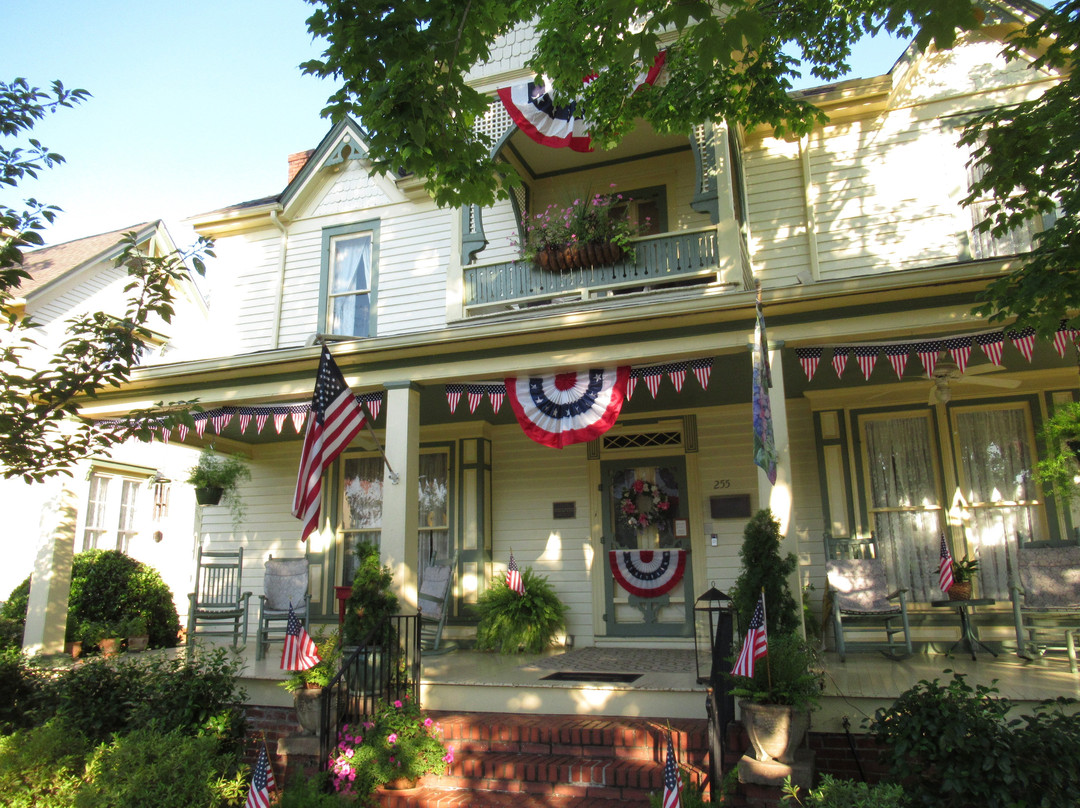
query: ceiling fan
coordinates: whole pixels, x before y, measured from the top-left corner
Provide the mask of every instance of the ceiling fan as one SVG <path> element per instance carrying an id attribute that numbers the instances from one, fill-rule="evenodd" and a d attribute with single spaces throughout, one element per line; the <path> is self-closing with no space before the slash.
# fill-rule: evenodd
<path id="1" fill-rule="evenodd" d="M 1002 370 L 999 366 L 988 364 L 970 366 L 962 372 L 957 364 L 949 359 L 944 359 L 936 364 L 930 378 L 931 383 L 928 402 L 931 405 L 948 402 L 952 396 L 951 384 L 970 384 L 1007 389 L 1014 389 L 1020 385 L 1020 381 L 1012 378 L 988 377 L 984 375 Z"/>

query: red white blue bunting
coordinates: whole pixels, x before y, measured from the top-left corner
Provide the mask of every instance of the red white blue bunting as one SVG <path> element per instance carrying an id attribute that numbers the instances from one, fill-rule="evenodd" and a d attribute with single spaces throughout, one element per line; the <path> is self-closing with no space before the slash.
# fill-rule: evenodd
<path id="1" fill-rule="evenodd" d="M 685 572 L 687 554 L 685 550 L 672 549 L 670 550 L 619 550 L 609 551 L 609 563 L 613 577 L 621 587 L 631 594 L 645 598 L 655 598 L 667 593 L 677 586 L 682 580 Z"/>
<path id="2" fill-rule="evenodd" d="M 1016 330 L 1007 330 L 931 340 L 833 346 L 831 363 L 838 378 L 843 376 L 849 356 L 854 355 L 865 379 L 869 380 L 879 354 L 883 351 L 898 378 L 902 378 L 910 354 L 918 354 L 926 375 L 932 375 L 940 354 L 947 352 L 962 373 L 970 362 L 973 347 L 977 345 L 993 364 L 1000 366 L 1002 362 L 1003 347 L 1007 340 L 1031 363 L 1034 351 L 1035 331 L 1032 327 Z M 796 355 L 808 381 L 812 380 L 823 355 L 824 347 L 795 348 Z M 1064 320 L 1054 336 L 1053 344 L 1059 355 L 1064 358 L 1066 350 L 1080 341 L 1080 330 L 1069 328 Z"/>
<path id="3" fill-rule="evenodd" d="M 567 147 L 580 152 L 592 151 L 587 122 L 583 118 L 575 116 L 576 102 L 563 106 L 555 106 L 552 88 L 546 83 L 530 82 L 525 84 L 497 90 L 497 94 L 510 117 L 520 130 L 536 142 L 555 148 Z M 659 76 L 666 60 L 666 51 L 660 51 L 651 68 L 642 70 L 637 79 L 633 93 L 654 83 Z M 588 84 L 595 76 L 586 77 L 584 84 Z"/>
<path id="4" fill-rule="evenodd" d="M 506 395 L 520 425 L 529 437 L 540 444 L 556 448 L 591 440 L 608 431 L 615 423 L 623 405 L 629 367 L 577 371 L 534 377 L 510 377 L 505 380 Z"/>

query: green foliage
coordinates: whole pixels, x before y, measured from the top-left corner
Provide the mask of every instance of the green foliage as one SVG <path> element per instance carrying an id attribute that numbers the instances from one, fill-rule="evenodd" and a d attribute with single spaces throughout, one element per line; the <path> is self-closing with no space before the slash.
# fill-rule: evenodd
<path id="1" fill-rule="evenodd" d="M 775 635 L 769 634 L 768 639 L 768 652 L 765 658 L 756 661 L 753 677 L 727 675 L 735 684 L 731 691 L 737 698 L 746 698 L 758 703 L 788 705 L 800 710 L 816 708 L 824 686 L 823 666 L 819 654 L 815 648 L 796 634 Z"/>
<path id="2" fill-rule="evenodd" d="M 1080 495 L 1076 480 L 1080 470 L 1076 451 L 1080 446 L 1080 402 L 1071 402 L 1056 408 L 1052 417 L 1043 422 L 1039 435 L 1045 446 L 1044 459 L 1037 463 L 1034 470 L 1036 478 L 1063 503 L 1067 503 Z"/>
<path id="3" fill-rule="evenodd" d="M 310 33 L 327 41 L 321 58 L 302 64 L 304 72 L 333 79 L 337 89 L 322 113 L 338 121 L 348 114 L 365 125 L 367 154 L 377 172 L 395 174 L 401 170 L 424 178 L 427 190 L 440 206 L 489 205 L 521 180 L 507 161 L 492 158 L 492 138 L 475 130 L 475 121 L 486 113 L 491 98 L 466 85 L 466 71 L 489 58 L 496 37 L 536 17 L 539 41 L 529 69 L 552 80 L 558 105 L 578 98 L 578 112 L 591 122 L 594 142 L 609 149 L 642 117 L 661 133 L 687 133 L 701 121 L 717 119 L 744 125 L 770 124 L 780 133 L 804 133 L 824 117 L 810 103 L 787 94 L 800 61 L 786 53 L 802 48 L 804 69 L 829 82 L 847 70 L 852 44 L 866 34 L 883 29 L 906 37 L 917 32 L 920 45 L 951 46 L 957 29 L 976 26 L 973 0 L 853 0 L 843 3 L 791 0 L 761 4 L 746 0 L 724 3 L 722 14 L 707 0 L 646 0 L 630 5 L 617 0 L 469 0 L 404 0 L 391 6 L 335 0 L 308 0 L 317 7 L 307 22 Z M 641 64 L 650 64 L 674 29 L 679 38 L 668 46 L 666 83 L 631 94 Z M 585 88 L 581 77 L 596 74 L 596 78 Z"/>
<path id="4" fill-rule="evenodd" d="M 525 241 L 521 246 L 521 255 L 524 260 L 533 261 L 539 252 L 578 245 L 595 244 L 613 244 L 626 249 L 632 238 L 639 234 L 639 228 L 632 225 L 626 215 L 624 206 L 633 200 L 620 194 L 584 194 L 565 207 L 555 204 L 549 205 L 546 210 L 531 217 L 525 214 L 520 222 Z"/>
<path id="5" fill-rule="evenodd" d="M 796 604 L 788 584 L 788 578 L 797 567 L 797 557 L 790 552 L 785 558 L 780 555 L 780 525 L 768 508 L 757 512 L 748 523 L 744 531 L 744 539 L 740 553 L 742 570 L 729 593 L 744 630 L 749 623 L 764 586 L 768 636 L 793 633 L 799 629 L 799 617 Z"/>
<path id="6" fill-rule="evenodd" d="M 0 617 L 0 651 L 8 649 L 19 649 L 22 645 L 24 630 L 24 622 L 17 620 L 4 617 Z"/>
<path id="7" fill-rule="evenodd" d="M 964 583 L 973 581 L 975 575 L 979 569 L 980 563 L 978 559 L 972 559 L 965 555 L 962 559 L 954 559 L 952 563 L 952 570 L 954 582 L 959 583 Z"/>
<path id="8" fill-rule="evenodd" d="M 219 455 L 212 446 L 207 446 L 201 451 L 197 465 L 189 469 L 188 483 L 197 488 L 220 488 L 223 493 L 223 500 L 229 504 L 234 526 L 238 526 L 245 516 L 245 507 L 239 492 L 239 482 L 251 479 L 251 471 L 245 459 L 239 455 Z"/>
<path id="9" fill-rule="evenodd" d="M 112 808 L 117 805 L 129 808 L 223 808 L 239 804 L 247 790 L 247 773 L 240 768 L 236 754 L 221 752 L 214 738 L 185 736 L 178 731 L 164 732 L 153 729 L 140 729 L 118 736 L 106 745 L 100 746 L 92 755 L 86 769 L 86 783 L 78 792 L 74 801 L 75 808 Z"/>
<path id="10" fill-rule="evenodd" d="M 0 737 L 0 790 L 5 808 L 72 808 L 76 794 L 83 784 L 82 776 L 86 759 L 91 750 L 91 743 L 76 727 L 59 722 L 51 722 L 43 726 Z"/>
<path id="11" fill-rule="evenodd" d="M 782 797 L 784 805 L 797 805 L 806 808 L 902 808 L 906 805 L 902 786 L 884 783 L 873 785 L 857 781 L 837 779 L 825 773 L 820 779 L 819 785 L 807 793 L 804 801 L 800 796 L 800 788 L 792 784 L 789 775 L 785 780 Z"/>
<path id="12" fill-rule="evenodd" d="M 679 773 L 681 783 L 680 808 L 705 808 L 713 803 L 703 798 L 703 787 L 691 781 L 689 773 L 683 768 Z M 650 808 L 663 808 L 663 791 L 649 793 L 649 802 Z"/>
<path id="13" fill-rule="evenodd" d="M 352 590 L 346 605 L 346 613 L 344 625 L 344 642 L 348 645 L 359 645 L 386 618 L 396 613 L 398 608 L 398 600 L 391 588 L 393 579 L 390 569 L 381 565 L 379 548 L 371 543 L 359 542 L 356 549 L 358 565 L 352 583 Z M 386 622 L 386 636 L 372 638 L 377 645 L 392 641 L 392 627 Z"/>
<path id="14" fill-rule="evenodd" d="M 0 617 L 25 622 L 28 607 L 30 586 L 30 578 L 29 576 L 13 589 L 0 609 Z"/>
<path id="15" fill-rule="evenodd" d="M 330 791 L 330 777 L 328 772 L 321 772 L 311 776 L 298 774 L 287 782 L 277 803 L 275 808 L 339 808 L 346 804 L 352 804 L 352 801 L 347 802 L 335 792 Z"/>
<path id="16" fill-rule="evenodd" d="M 538 653 L 551 646 L 559 632 L 565 630 L 568 607 L 562 603 L 546 576 L 537 576 L 529 566 L 521 570 L 525 591 L 522 596 L 508 588 L 504 579 L 496 579 L 480 596 L 474 609 L 479 619 L 477 630 L 477 649 L 482 650 L 497 650 L 504 654 L 512 654 L 522 650 L 527 653 Z"/>
<path id="17" fill-rule="evenodd" d="M 1021 267 L 990 283 L 979 298 L 985 302 L 975 311 L 995 322 L 1015 320 L 1015 327 L 1034 326 L 1041 337 L 1050 339 L 1064 318 L 1075 328 L 1080 324 L 1080 273 L 1075 272 L 1080 260 L 1080 163 L 1075 159 L 1080 150 L 1080 129 L 1075 125 L 1080 116 L 1080 1 L 1063 0 L 1008 39 L 1004 52 L 1005 57 L 1027 59 L 1037 55 L 1031 65 L 1032 80 L 1043 70 L 1061 70 L 1067 79 L 1034 99 L 979 115 L 968 124 L 959 143 L 972 148 L 973 164 L 982 177 L 972 184 L 965 205 L 989 198 L 993 199 L 979 228 L 1000 236 L 1027 222 L 1055 214 L 1053 225 L 1037 236 L 1036 244 Z"/>
<path id="18" fill-rule="evenodd" d="M 888 748 L 883 757 L 890 767 L 892 777 L 903 784 L 910 804 L 958 808 L 976 805 L 986 808 L 1045 807 L 1074 804 L 1080 785 L 1080 715 L 1066 715 L 1062 709 L 1076 702 L 1068 698 L 1040 704 L 1033 714 L 1010 720 L 1011 701 L 993 696 L 997 688 L 968 684 L 962 674 L 955 674 L 949 684 L 923 681 L 901 695 L 891 707 L 878 710 L 869 731 Z"/>
<path id="19" fill-rule="evenodd" d="M 312 639 L 315 641 L 320 660 L 317 664 L 310 668 L 300 671 L 292 671 L 287 679 L 281 682 L 281 686 L 290 692 L 294 692 L 304 689 L 308 684 L 323 687 L 328 686 L 334 677 L 339 672 L 342 651 L 336 630 L 326 633 L 324 629 L 320 629 Z"/>
<path id="20" fill-rule="evenodd" d="M 407 697 L 392 703 L 381 702 L 377 704 L 373 721 L 366 721 L 359 725 L 343 725 L 330 762 L 330 772 L 333 785 L 338 794 L 355 794 L 362 799 L 383 784 L 398 778 L 413 780 L 428 774 L 442 774 L 453 759 L 453 751 L 443 745 L 441 726 L 422 714 L 418 705 Z"/>
<path id="21" fill-rule="evenodd" d="M 0 734 L 10 733 L 17 729 L 32 727 L 36 705 L 36 701 L 41 691 L 43 678 L 41 672 L 30 664 L 30 660 L 15 647 L 0 651 Z"/>

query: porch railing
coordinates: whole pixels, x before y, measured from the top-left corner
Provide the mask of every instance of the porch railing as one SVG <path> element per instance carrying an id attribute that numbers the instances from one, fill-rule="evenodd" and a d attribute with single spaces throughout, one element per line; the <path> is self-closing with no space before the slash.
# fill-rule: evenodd
<path id="1" fill-rule="evenodd" d="M 341 669 L 321 694 L 320 703 L 321 716 L 319 746 L 320 751 L 319 766 L 321 771 L 327 770 L 331 750 L 336 743 L 343 725 L 357 723 L 372 717 L 379 701 L 391 702 L 407 696 L 418 704 L 421 663 L 420 615 L 393 615 L 379 623 L 355 649 L 346 648 L 346 654 Z"/>
<path id="2" fill-rule="evenodd" d="M 733 288 L 740 288 L 743 283 L 742 272 L 728 278 L 722 277 L 715 228 L 702 228 L 635 239 L 623 260 L 613 265 L 585 267 L 562 271 L 543 270 L 529 262 L 517 261 L 465 267 L 464 272 L 464 291 L 466 314 L 474 315 L 565 301 L 581 300 L 696 283 L 725 283 Z"/>

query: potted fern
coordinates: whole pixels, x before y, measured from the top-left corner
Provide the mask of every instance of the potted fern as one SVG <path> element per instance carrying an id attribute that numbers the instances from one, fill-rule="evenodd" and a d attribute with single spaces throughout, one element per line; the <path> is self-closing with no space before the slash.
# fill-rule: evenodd
<path id="1" fill-rule="evenodd" d="M 479 618 L 477 633 L 477 649 L 482 650 L 497 650 L 505 655 L 519 652 L 538 653 L 553 645 L 557 636 L 565 630 L 568 607 L 561 601 L 546 577 L 534 574 L 531 568 L 525 567 L 522 573 L 525 594 L 519 594 L 507 586 L 505 579 L 497 579 L 479 598 L 474 610 Z"/>
<path id="2" fill-rule="evenodd" d="M 200 454 L 198 464 L 190 469 L 187 482 L 195 488 L 196 500 L 199 505 L 217 505 L 223 500 L 228 504 L 233 517 L 234 525 L 238 525 L 244 516 L 244 505 L 239 493 L 239 482 L 251 479 L 251 472 L 244 458 L 238 455 L 224 455 L 217 453 L 213 446 L 206 446 Z"/>

